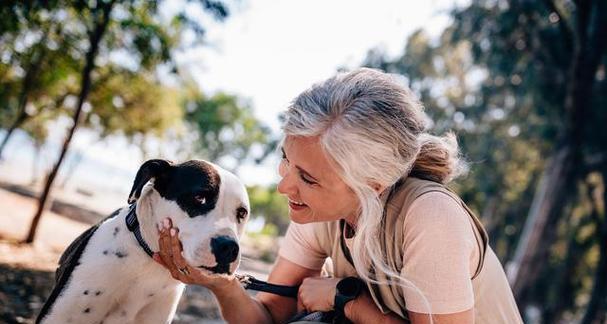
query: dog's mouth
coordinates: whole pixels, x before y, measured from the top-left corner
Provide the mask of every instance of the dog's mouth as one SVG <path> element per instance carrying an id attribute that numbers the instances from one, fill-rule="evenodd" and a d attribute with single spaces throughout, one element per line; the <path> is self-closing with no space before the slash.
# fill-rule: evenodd
<path id="1" fill-rule="evenodd" d="M 212 267 L 202 266 L 204 265 L 199 266 L 199 268 L 207 270 L 213 273 L 220 274 L 226 274 L 230 275 L 230 265 L 228 264 L 217 264 L 216 266 Z"/>

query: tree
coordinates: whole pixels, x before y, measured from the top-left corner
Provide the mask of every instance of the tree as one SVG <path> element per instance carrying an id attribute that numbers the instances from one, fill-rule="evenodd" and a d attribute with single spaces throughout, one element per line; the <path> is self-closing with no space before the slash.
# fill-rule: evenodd
<path id="1" fill-rule="evenodd" d="M 132 142 L 147 135 L 162 137 L 167 130 L 180 124 L 183 118 L 183 111 L 180 104 L 181 94 L 177 91 L 161 84 L 153 74 L 144 72 L 117 71 L 113 68 L 105 73 L 109 76 L 103 81 L 93 86 L 89 101 L 93 107 L 90 114 L 88 114 L 85 125 L 99 132 L 101 139 L 111 134 L 121 134 Z M 143 149 L 143 145 L 139 146 Z"/>
<path id="2" fill-rule="evenodd" d="M 512 260 L 509 266 L 519 307 L 524 312 L 529 304 L 539 306 L 544 323 L 552 323 L 566 315 L 587 322 L 600 321 L 606 309 L 605 281 L 600 278 L 607 270 L 603 240 L 605 196 L 600 194 L 607 180 L 601 171 L 605 161 L 607 137 L 603 124 L 607 117 L 603 108 L 607 102 L 605 75 L 607 60 L 605 48 L 607 12 L 604 1 L 547 1 L 540 2 L 518 1 L 475 1 L 452 12 L 453 21 L 438 40 L 430 39 L 421 31 L 412 35 L 402 56 L 389 60 L 378 49 L 369 53 L 365 64 L 401 74 L 422 99 L 429 113 L 436 121 L 433 130 L 455 129 L 472 166 L 471 174 L 456 184 L 460 193 L 482 216 L 490 232 L 491 243 L 502 260 Z M 588 304 L 579 304 L 579 296 L 589 296 Z M 591 198 L 586 195 L 588 191 L 596 192 Z"/>
<path id="3" fill-rule="evenodd" d="M 114 5 L 114 1 L 110 1 L 106 3 L 100 2 L 90 11 L 93 18 L 92 27 L 88 33 L 89 47 L 85 55 L 85 65 L 81 77 L 80 90 L 76 107 L 73 118 L 73 124 L 70 128 L 64 142 L 58 159 L 48 175 L 40 200 L 38 207 L 31 224 L 30 229 L 24 242 L 29 243 L 33 242 L 39 221 L 43 213 L 47 208 L 47 204 L 50 202 L 49 197 L 55 178 L 66 154 L 72 138 L 78 126 L 85 102 L 90 90 L 92 72 L 95 67 L 95 60 L 97 57 L 101 40 L 106 30 L 110 20 L 110 15 Z"/>
<path id="4" fill-rule="evenodd" d="M 259 121 L 253 114 L 252 109 L 248 103 L 244 102 L 235 96 L 223 93 L 218 93 L 209 97 L 195 90 L 184 103 L 186 112 L 185 116 L 186 122 L 196 130 L 198 134 L 196 141 L 198 150 L 207 160 L 217 161 L 228 156 L 236 161 L 232 165 L 238 165 L 251 154 L 252 148 L 256 145 L 266 145 L 270 140 L 270 129 Z M 263 151 L 260 155 L 268 154 Z"/>
<path id="5" fill-rule="evenodd" d="M 73 115 L 73 122 L 65 139 L 58 159 L 48 176 L 42 193 L 38 207 L 25 242 L 29 244 L 33 241 L 39 221 L 48 204 L 52 186 L 70 145 L 72 138 L 82 119 L 86 117 L 90 104 L 87 99 L 96 75 L 97 60 L 102 57 L 104 62 L 111 62 L 110 54 L 114 53 L 119 50 L 127 53 L 132 62 L 131 66 L 134 70 L 147 71 L 153 71 L 162 63 L 172 64 L 172 51 L 178 45 L 178 41 L 186 29 L 193 30 L 199 41 L 204 32 L 202 26 L 188 15 L 185 8 L 171 21 L 166 23 L 161 20 L 158 14 L 160 1 L 132 1 L 99 0 L 93 3 L 86 1 L 77 1 L 71 5 L 61 3 L 61 8 L 74 15 L 69 17 L 79 17 L 80 28 L 74 28 L 74 37 L 82 37 L 80 30 L 85 30 L 82 40 L 87 43 L 84 58 L 84 68 L 82 69 L 77 102 Z M 219 20 L 227 16 L 227 10 L 220 1 L 202 0 L 197 2 Z"/>
<path id="6" fill-rule="evenodd" d="M 73 55 L 65 55 L 70 53 L 70 48 L 74 46 L 73 39 L 66 31 L 69 27 L 69 23 L 64 22 L 62 11 L 50 11 L 42 5 L 35 2 L 29 5 L 16 1 L 3 8 L 8 17 L 6 24 L 8 30 L 1 35 L 0 42 L 3 46 L 2 56 L 8 59 L 0 74 L 0 84 L 4 89 L 2 97 L 2 108 L 12 120 L 5 120 L 2 124 L 7 126 L 7 132 L 0 144 L 0 160 L 5 147 L 15 129 L 19 128 L 30 118 L 42 109 L 48 109 L 54 97 L 64 97 L 69 88 L 75 88 L 73 80 L 80 66 L 78 61 Z"/>

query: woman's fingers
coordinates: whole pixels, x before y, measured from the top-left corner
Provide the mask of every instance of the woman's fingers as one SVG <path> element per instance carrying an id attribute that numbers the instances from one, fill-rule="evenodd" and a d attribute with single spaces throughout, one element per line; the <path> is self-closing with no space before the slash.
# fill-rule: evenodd
<path id="1" fill-rule="evenodd" d="M 179 271 L 185 275 L 189 274 L 189 267 L 186 261 L 182 255 L 182 249 L 181 244 L 178 238 L 178 228 L 170 228 L 170 237 L 171 249 L 172 259 L 175 265 Z"/>
<path id="2" fill-rule="evenodd" d="M 178 233 L 178 229 L 172 227 L 172 223 L 168 217 L 162 221 L 159 227 L 159 252 L 154 254 L 153 258 L 158 262 L 167 268 L 173 278 L 181 281 L 187 283 L 188 281 L 191 268 L 188 265 L 182 255 L 182 247 L 177 235 Z"/>
<path id="3" fill-rule="evenodd" d="M 162 259 L 165 262 L 168 266 L 172 257 L 172 252 L 170 238 L 168 231 L 164 228 L 159 234 L 159 246 L 160 250 L 159 253 Z"/>

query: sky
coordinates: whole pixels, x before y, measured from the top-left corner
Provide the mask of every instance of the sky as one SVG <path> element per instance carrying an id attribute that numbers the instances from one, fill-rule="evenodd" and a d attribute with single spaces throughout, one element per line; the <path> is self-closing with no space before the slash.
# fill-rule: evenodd
<path id="1" fill-rule="evenodd" d="M 408 36 L 419 28 L 423 28 L 432 36 L 438 36 L 449 22 L 448 10 L 455 5 L 465 4 L 465 0 L 429 0 L 423 1 L 401 0 L 346 1 L 340 0 L 240 0 L 230 3 L 230 16 L 223 22 L 214 22 L 210 17 L 200 16 L 207 28 L 205 46 L 179 53 L 178 60 L 182 71 L 187 71 L 207 94 L 222 91 L 237 95 L 251 103 L 256 116 L 273 130 L 276 135 L 280 134 L 278 116 L 295 96 L 313 84 L 331 76 L 340 68 L 354 68 L 360 65 L 369 49 L 380 47 L 390 56 L 400 55 Z M 95 161 L 87 166 L 79 168 L 83 177 L 92 174 L 87 170 L 98 170 L 100 164 L 116 169 L 117 180 L 112 185 L 122 188 L 128 186 L 141 163 L 141 154 L 138 148 L 128 144 L 124 138 L 113 136 L 104 141 L 99 141 L 94 133 L 85 129 L 79 129 L 74 138 L 71 150 L 86 161 Z M 277 157 L 259 166 L 249 164 L 240 166 L 239 175 L 246 185 L 271 185 L 279 181 L 276 169 Z M 45 159 L 48 165 L 55 161 L 59 146 L 65 136 L 63 132 L 71 122 L 67 119 L 58 121 L 49 137 L 50 144 Z M 182 0 L 172 0 L 164 10 L 169 17 Z M 73 182 L 88 181 L 79 177 L 75 176 Z M 21 145 L 15 140 L 7 149 Z"/>
<path id="2" fill-rule="evenodd" d="M 402 0 L 398 1 L 378 0 L 370 1 L 306 0 L 256 0 L 247 2 L 234 8 L 231 16 L 224 23 L 211 25 L 207 37 L 210 46 L 179 56 L 183 64 L 191 63 L 193 76 L 205 91 L 227 91 L 252 100 L 257 115 L 275 130 L 280 130 L 277 116 L 297 94 L 315 83 L 331 76 L 340 67 L 353 68 L 359 66 L 369 49 L 381 46 L 388 54 L 396 55 L 401 53 L 408 35 L 421 26 L 431 34 L 438 34 L 448 23 L 447 9 L 451 8 L 454 2 L 437 0 L 421 1 Z"/>
<path id="3" fill-rule="evenodd" d="M 231 16 L 220 24 L 211 23 L 207 33 L 208 46 L 182 54 L 178 59 L 187 69 L 205 92 L 223 91 L 236 94 L 251 101 L 257 117 L 272 128 L 276 134 L 280 134 L 280 125 L 277 117 L 295 96 L 313 84 L 331 76 L 341 67 L 354 68 L 360 65 L 369 49 L 380 47 L 390 56 L 401 54 L 408 36 L 418 28 L 423 28 L 431 35 L 438 35 L 449 22 L 448 12 L 457 2 L 438 0 L 421 1 L 401 0 L 348 1 L 342 0 L 254 0 L 233 6 Z M 271 184 L 278 180 L 272 160 L 262 166 L 245 165 L 240 168 L 240 175 L 247 184 Z"/>

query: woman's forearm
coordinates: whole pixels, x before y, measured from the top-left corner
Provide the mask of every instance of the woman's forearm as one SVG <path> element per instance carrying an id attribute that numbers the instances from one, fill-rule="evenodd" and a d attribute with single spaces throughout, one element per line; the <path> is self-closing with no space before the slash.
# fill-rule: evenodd
<path id="1" fill-rule="evenodd" d="M 354 323 L 405 323 L 405 321 L 393 313 L 383 314 L 376 305 L 368 293 L 362 293 L 359 297 L 345 305 L 344 310 L 346 317 Z"/>
<path id="2" fill-rule="evenodd" d="M 249 295 L 240 284 L 237 280 L 232 280 L 227 286 L 215 289 L 213 291 L 220 306 L 222 316 L 227 323 L 242 323 L 243 319 L 247 319 L 246 323 L 271 323 L 272 319 L 269 313 L 263 304 Z"/>

